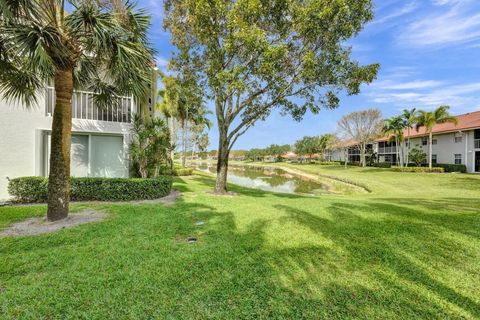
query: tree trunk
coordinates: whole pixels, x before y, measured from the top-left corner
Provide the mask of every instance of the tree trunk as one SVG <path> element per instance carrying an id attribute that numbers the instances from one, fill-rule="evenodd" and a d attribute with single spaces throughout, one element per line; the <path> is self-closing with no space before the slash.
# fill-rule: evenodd
<path id="1" fill-rule="evenodd" d="M 348 149 L 347 147 L 344 151 L 345 160 L 344 162 L 345 170 L 347 167 L 349 158 L 348 160 Z"/>
<path id="2" fill-rule="evenodd" d="M 406 167 L 408 167 L 409 163 L 409 159 L 411 147 L 410 142 L 410 128 L 408 128 L 408 138 L 407 143 L 408 145 L 406 157 Z"/>
<path id="3" fill-rule="evenodd" d="M 51 138 L 50 168 L 49 172 L 48 193 L 48 200 L 47 221 L 55 221 L 68 217 L 70 196 L 70 157 L 71 139 L 72 117 L 73 74 L 73 69 L 67 70 L 56 70 L 54 82 L 56 97 L 56 101 L 53 116 Z"/>
<path id="4" fill-rule="evenodd" d="M 220 130 L 220 139 L 218 154 L 217 167 L 217 171 L 216 184 L 214 190 L 215 193 L 220 194 L 227 194 L 227 176 L 228 172 L 229 150 L 229 142 L 227 138 L 227 134 L 226 130 Z"/>
<path id="5" fill-rule="evenodd" d="M 433 136 L 431 131 L 429 134 L 429 168 L 432 168 L 432 140 Z"/>
<path id="6" fill-rule="evenodd" d="M 171 141 L 172 147 L 177 145 L 177 138 L 175 124 L 176 119 L 172 117 L 170 118 L 171 126 Z M 170 153 L 171 159 L 171 164 L 173 170 L 174 156 L 176 146 L 175 149 L 173 147 Z"/>
<path id="7" fill-rule="evenodd" d="M 186 167 L 186 121 L 184 120 L 182 120 L 182 166 L 185 167 Z"/>
<path id="8" fill-rule="evenodd" d="M 366 161 L 365 157 L 366 149 L 366 145 L 363 145 L 362 143 L 361 148 L 361 160 L 360 158 L 361 165 L 362 167 L 366 167 Z"/>

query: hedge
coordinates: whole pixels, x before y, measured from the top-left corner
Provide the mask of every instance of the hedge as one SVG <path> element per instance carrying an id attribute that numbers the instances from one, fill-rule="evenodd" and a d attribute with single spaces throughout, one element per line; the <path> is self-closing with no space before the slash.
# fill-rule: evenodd
<path id="1" fill-rule="evenodd" d="M 193 168 L 175 168 L 174 171 L 174 175 L 177 176 L 189 176 L 193 174 Z"/>
<path id="2" fill-rule="evenodd" d="M 153 199 L 164 197 L 170 193 L 172 185 L 172 178 L 167 176 L 161 176 L 161 177 L 149 179 L 133 178 L 71 178 L 71 201 L 127 201 Z M 14 201 L 26 203 L 37 203 L 46 202 L 48 198 L 48 178 L 44 177 L 20 177 L 9 181 L 8 188 L 8 192 L 14 197 Z"/>
<path id="3" fill-rule="evenodd" d="M 392 166 L 392 164 L 390 163 L 376 163 L 372 164 L 372 167 L 385 168 L 391 168 Z"/>
<path id="4" fill-rule="evenodd" d="M 316 164 L 321 165 L 327 166 L 330 165 L 340 165 L 340 161 L 319 161 L 321 162 L 316 162 Z"/>
<path id="5" fill-rule="evenodd" d="M 445 172 L 443 168 L 439 167 L 427 168 L 429 167 L 392 167 L 392 170 L 396 172 L 403 172 L 422 173 L 443 173 Z"/>
<path id="6" fill-rule="evenodd" d="M 436 167 L 443 168 L 445 172 L 456 172 L 465 173 L 467 172 L 467 168 L 466 165 L 462 164 L 435 164 L 432 166 Z"/>

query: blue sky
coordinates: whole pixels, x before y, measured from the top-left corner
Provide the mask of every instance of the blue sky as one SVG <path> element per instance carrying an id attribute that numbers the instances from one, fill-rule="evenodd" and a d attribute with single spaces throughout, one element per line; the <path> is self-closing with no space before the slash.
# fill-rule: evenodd
<path id="1" fill-rule="evenodd" d="M 322 111 L 317 115 L 307 114 L 302 122 L 295 122 L 289 117 L 283 117 L 276 113 L 272 114 L 265 122 L 259 122 L 237 141 L 235 149 L 244 149 L 267 146 L 272 143 L 282 144 L 291 143 L 305 135 L 316 135 L 329 132 L 335 132 L 337 122 L 345 113 L 368 108 L 379 108 L 385 117 L 400 113 L 402 109 L 414 107 L 424 109 L 431 109 L 442 104 L 450 104 L 452 113 L 457 114 L 480 110 L 480 0 L 375 0 L 375 18 L 358 37 L 351 41 L 354 57 L 363 64 L 380 63 L 381 69 L 377 80 L 369 86 L 364 86 L 360 95 L 352 97 L 343 97 L 339 109 Z M 160 68 L 165 67 L 173 49 L 169 42 L 169 34 L 164 32 L 162 26 L 162 0 L 139 0 L 139 6 L 149 9 L 153 16 L 153 24 L 150 32 L 151 40 L 158 52 L 157 63 Z M 213 127 L 210 133 L 211 149 L 215 149 L 218 142 L 217 128 Z"/>

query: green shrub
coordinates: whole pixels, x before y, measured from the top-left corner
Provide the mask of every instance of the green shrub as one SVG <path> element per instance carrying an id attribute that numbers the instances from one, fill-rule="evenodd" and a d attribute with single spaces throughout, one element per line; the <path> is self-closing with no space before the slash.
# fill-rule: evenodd
<path id="1" fill-rule="evenodd" d="M 172 186 L 172 178 L 167 176 L 160 176 L 162 177 L 148 179 L 132 178 L 71 178 L 71 201 L 125 201 L 155 199 L 163 197 L 169 194 Z M 46 202 L 48 198 L 48 179 L 45 177 L 22 177 L 9 180 L 8 191 L 13 197 L 15 201 L 25 203 Z"/>
<path id="2" fill-rule="evenodd" d="M 443 173 L 445 172 L 443 168 L 439 167 L 435 167 L 431 168 L 427 167 L 392 167 L 392 170 L 396 172 L 403 172 L 422 173 Z"/>
<path id="3" fill-rule="evenodd" d="M 193 174 L 193 168 L 183 168 L 179 167 L 181 168 L 175 168 L 174 171 L 174 175 L 177 176 L 189 176 Z"/>
<path id="4" fill-rule="evenodd" d="M 445 172 L 456 172 L 465 173 L 467 172 L 467 168 L 466 165 L 462 164 L 435 164 L 432 166 L 436 167 L 443 168 Z"/>
<path id="5" fill-rule="evenodd" d="M 340 165 L 340 161 L 319 161 L 321 162 L 317 162 L 316 164 L 321 165 Z"/>
<path id="6" fill-rule="evenodd" d="M 371 166 L 373 167 L 384 168 L 391 168 L 392 166 L 392 164 L 390 163 L 375 163 Z"/>

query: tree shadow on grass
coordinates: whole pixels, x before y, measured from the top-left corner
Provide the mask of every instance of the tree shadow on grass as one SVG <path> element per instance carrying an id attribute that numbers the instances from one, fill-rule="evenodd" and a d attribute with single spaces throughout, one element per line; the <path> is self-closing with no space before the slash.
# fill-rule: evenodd
<path id="1" fill-rule="evenodd" d="M 480 239 L 480 199 L 462 198 L 443 198 L 428 200 L 429 199 L 410 198 L 406 199 L 398 198 L 384 198 L 376 200 L 381 201 L 370 205 L 371 206 L 397 216 L 407 218 L 411 221 L 422 221 L 425 223 L 442 226 L 445 229 L 472 237 L 476 239 Z"/>
<path id="2" fill-rule="evenodd" d="M 330 239 L 346 252 L 348 261 L 347 268 L 354 272 L 371 270 L 369 277 L 380 283 L 382 288 L 396 288 L 396 304 L 400 302 L 415 308 L 414 314 L 425 316 L 429 318 L 441 316 L 445 317 L 458 316 L 445 311 L 435 300 L 429 299 L 421 292 L 430 292 L 444 300 L 461 308 L 474 317 L 480 317 L 480 304 L 464 294 L 444 284 L 433 275 L 435 270 L 434 263 L 445 263 L 442 251 L 437 253 L 435 248 L 427 250 L 434 242 L 439 248 L 443 248 L 455 245 L 450 240 L 443 238 L 440 233 L 425 228 L 423 223 L 408 222 L 411 217 L 422 214 L 407 207 L 398 207 L 393 209 L 385 204 L 375 204 L 364 206 L 341 203 L 334 203 L 327 209 L 333 220 L 326 219 L 308 212 L 287 206 L 281 205 L 276 206 L 279 210 L 283 210 L 293 220 Z M 373 220 L 362 217 L 357 213 L 364 212 L 370 212 L 374 210 L 386 210 L 395 216 L 401 215 L 406 219 L 387 218 L 380 220 Z M 408 246 L 413 243 L 419 246 L 416 250 L 426 250 L 426 257 L 422 257 L 422 252 L 412 252 Z M 442 221 L 428 220 L 431 224 L 444 227 Z M 402 245 L 402 239 L 411 239 Z M 410 284 L 421 289 L 414 290 Z M 392 236 L 400 237 L 397 242 Z M 391 273 L 394 277 L 385 277 Z M 464 262 L 460 257 L 458 263 Z M 415 306 L 411 304 L 415 300 Z"/>
<path id="3" fill-rule="evenodd" d="M 445 285 L 428 273 L 402 249 L 403 237 L 412 236 L 423 245 L 435 241 L 449 243 L 437 234 L 423 231 L 420 223 L 391 220 L 370 220 L 360 216 L 359 212 L 372 212 L 372 207 L 353 203 L 333 203 L 322 212 L 312 212 L 285 205 L 277 205 L 280 215 L 272 220 L 252 218 L 248 225 L 238 226 L 238 212 L 218 209 L 214 202 L 208 205 L 180 199 L 175 207 L 118 205 L 111 207 L 112 219 L 98 224 L 63 231 L 59 234 L 0 242 L 0 249 L 7 262 L 0 266 L 0 282 L 5 291 L 0 296 L 0 304 L 20 317 L 24 313 L 37 318 L 50 314 L 60 314 L 73 318 L 85 317 L 96 318 L 215 318 L 219 319 L 268 318 L 309 319 L 316 318 L 343 319 L 442 318 L 463 316 L 428 295 L 426 291 L 467 311 L 474 317 L 479 316 L 478 304 L 470 298 Z M 331 240 L 333 245 L 276 243 L 281 235 L 271 233 L 271 224 L 289 221 Z M 198 237 L 197 243 L 189 244 L 185 239 L 190 236 Z M 75 296 L 75 301 L 69 300 L 68 296 Z"/>

